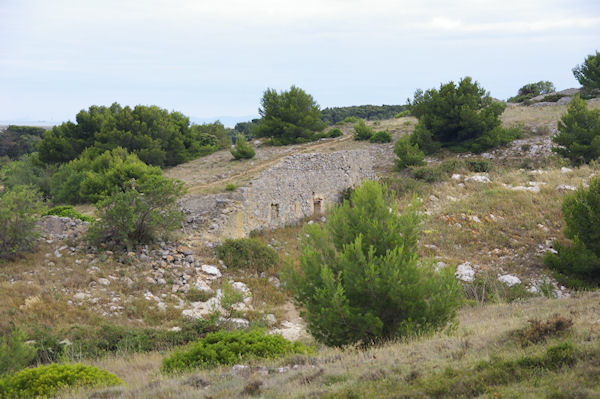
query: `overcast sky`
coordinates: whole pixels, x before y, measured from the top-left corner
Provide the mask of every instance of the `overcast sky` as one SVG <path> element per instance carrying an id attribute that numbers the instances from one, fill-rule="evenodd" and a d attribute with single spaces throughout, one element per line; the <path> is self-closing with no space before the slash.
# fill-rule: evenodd
<path id="1" fill-rule="evenodd" d="M 153 104 L 194 117 L 247 116 L 256 114 L 263 91 L 267 88 L 286 89 L 293 83 L 309 92 L 322 107 L 367 104 L 404 104 L 417 88 L 427 89 L 469 75 L 481 83 L 495 97 L 503 99 L 513 95 L 523 84 L 549 79 L 560 89 L 578 86 L 570 70 L 600 47 L 600 1 L 594 0 L 457 0 L 451 1 L 333 0 L 168 0 L 0 0 L 0 121 L 39 120 L 57 122 L 72 120 L 77 112 L 93 104 L 108 105 L 115 101 L 124 105 Z"/>

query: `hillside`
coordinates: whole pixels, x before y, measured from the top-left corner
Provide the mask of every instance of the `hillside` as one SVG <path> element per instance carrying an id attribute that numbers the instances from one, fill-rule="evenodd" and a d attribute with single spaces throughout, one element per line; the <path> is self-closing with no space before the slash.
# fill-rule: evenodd
<path id="1" fill-rule="evenodd" d="M 600 397 L 600 330 L 597 292 L 576 293 L 558 285 L 540 259 L 556 239 L 564 239 L 560 206 L 565 193 L 589 182 L 600 171 L 597 164 L 573 168 L 551 153 L 551 139 L 566 105 L 528 107 L 509 105 L 502 116 L 504 126 L 523 125 L 524 136 L 505 147 L 479 155 L 444 152 L 427 159 L 428 167 L 420 177 L 394 171 L 393 141 L 413 131 L 417 119 L 409 117 L 367 122 L 377 130 L 387 130 L 394 140 L 387 145 L 353 141 L 351 124 L 339 125 L 344 136 L 300 145 L 277 147 L 258 144 L 255 159 L 234 162 L 226 149 L 166 170 L 164 175 L 185 181 L 189 197 L 224 193 L 228 182 L 242 188 L 289 155 L 364 150 L 374 159 L 373 170 L 382 181 L 397 192 L 402 207 L 416 194 L 422 199 L 422 211 L 426 216 L 419 245 L 420 255 L 433 258 L 439 265 L 473 271 L 473 279 L 463 279 L 468 303 L 461 311 L 457 325 L 442 333 L 368 349 L 350 348 L 343 350 L 318 347 L 314 355 L 245 363 L 238 367 L 215 368 L 173 378 L 159 374 L 161 358 L 179 340 L 174 334 L 189 327 L 187 317 L 209 316 L 208 303 L 223 293 L 228 282 L 244 294 L 226 318 L 230 325 L 263 327 L 315 346 L 279 281 L 279 269 L 288 258 L 297 258 L 300 224 L 256 233 L 255 237 L 275 249 L 281 257 L 278 264 L 260 274 L 231 269 L 217 259 L 214 249 L 218 239 L 191 227 L 180 232 L 177 242 L 162 242 L 156 247 L 141 247 L 128 254 L 94 250 L 81 241 L 84 223 L 53 219 L 34 253 L 1 266 L 0 330 L 7 331 L 16 324 L 53 348 L 66 347 L 55 360 L 76 360 L 111 370 L 127 383 L 126 387 L 93 392 L 64 393 L 64 398 L 211 398 L 239 397 L 244 389 L 264 397 Z M 143 329 L 174 332 L 162 342 L 161 352 L 136 350 L 134 344 L 97 358 L 75 338 L 84 336 L 101 341 L 97 326 L 107 324 L 110 328 Z M 512 333 L 528 326 L 528 319 L 549 320 L 556 314 L 574 323 L 562 331 L 545 331 L 549 338 L 521 345 Z M 566 339 L 574 346 L 567 360 L 543 369 L 534 362 Z M 600 108 L 600 101 L 590 101 L 590 107 Z M 476 162 L 478 170 L 469 169 L 469 161 Z M 78 209 L 89 213 L 89 207 L 83 206 Z"/>

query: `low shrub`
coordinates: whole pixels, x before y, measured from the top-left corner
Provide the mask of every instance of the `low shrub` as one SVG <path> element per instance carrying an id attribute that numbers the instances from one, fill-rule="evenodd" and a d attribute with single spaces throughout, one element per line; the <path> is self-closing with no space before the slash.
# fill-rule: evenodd
<path id="1" fill-rule="evenodd" d="M 32 188 L 25 186 L 17 186 L 0 195 L 0 260 L 12 259 L 18 256 L 22 252 L 31 250 L 38 235 L 35 228 L 35 224 L 39 216 L 44 210 L 42 200 L 38 192 Z"/>
<path id="2" fill-rule="evenodd" d="M 336 122 L 336 125 L 351 124 L 351 123 L 353 124 L 359 122 L 360 119 L 357 117 L 353 116 L 349 116 L 340 121 Z"/>
<path id="3" fill-rule="evenodd" d="M 424 160 L 425 154 L 420 150 L 418 144 L 411 144 L 409 136 L 403 136 L 394 144 L 394 153 L 399 157 L 395 160 L 396 168 L 400 170 L 404 169 L 410 166 L 420 166 L 425 164 Z"/>
<path id="4" fill-rule="evenodd" d="M 23 370 L 13 374 L 8 375 L 0 379 L 0 396 L 7 399 L 12 398 L 45 398 L 53 396 L 61 390 L 76 387 L 102 387 L 119 385 L 124 384 L 118 377 L 107 371 L 95 367 L 78 364 L 54 364 Z"/>
<path id="5" fill-rule="evenodd" d="M 250 238 L 243 238 L 241 239 L 227 239 L 220 245 L 216 249 L 217 256 L 229 267 L 244 269 L 252 268 L 260 272 L 264 271 L 274 266 L 278 261 L 278 257 L 277 252 L 262 242 L 258 240 Z"/>
<path id="6" fill-rule="evenodd" d="M 529 326 L 516 330 L 510 334 L 514 337 L 524 346 L 531 344 L 536 344 L 544 341 L 549 337 L 553 337 L 563 335 L 572 327 L 573 321 L 558 314 L 553 316 L 544 322 L 538 319 L 529 320 Z"/>
<path id="7" fill-rule="evenodd" d="M 392 138 L 390 134 L 386 131 L 379 131 L 372 135 L 370 139 L 368 140 L 372 143 L 386 143 L 391 142 Z"/>
<path id="8" fill-rule="evenodd" d="M 52 332 L 42 327 L 34 327 L 26 337 L 30 340 L 35 341 L 35 358 L 28 365 L 57 362 L 63 359 L 79 360 L 91 358 L 97 358 L 112 354 L 122 354 L 169 350 L 177 346 L 184 345 L 197 340 L 204 336 L 207 332 L 216 330 L 209 320 L 182 321 L 179 325 L 181 329 L 176 331 L 146 327 L 125 326 L 108 323 L 93 326 L 85 325 L 75 325 L 68 328 Z M 70 345 L 63 345 L 65 339 L 69 341 Z"/>
<path id="9" fill-rule="evenodd" d="M 365 121 L 361 119 L 354 127 L 355 132 L 354 135 L 354 139 L 358 141 L 368 140 L 372 139 L 371 138 L 375 133 L 373 129 L 365 124 Z"/>
<path id="10" fill-rule="evenodd" d="M 143 180 L 140 184 L 125 191 L 116 192 L 98 204 L 100 220 L 90 226 L 87 236 L 89 241 L 96 245 L 103 244 L 109 248 L 131 248 L 136 245 L 152 242 L 158 238 L 165 237 L 181 226 L 183 214 L 177 205 L 177 200 L 185 191 L 182 182 L 165 178 L 161 176 L 150 176 Z"/>
<path id="11" fill-rule="evenodd" d="M 87 222 L 93 223 L 96 219 L 93 217 L 81 214 L 74 209 L 73 206 L 67 205 L 57 206 L 50 209 L 44 214 L 45 216 L 49 215 L 53 215 L 61 217 L 67 217 L 73 219 L 78 219 Z"/>
<path id="12" fill-rule="evenodd" d="M 235 191 L 237 189 L 237 185 L 233 183 L 227 183 L 225 187 L 225 190 L 228 191 Z"/>
<path id="13" fill-rule="evenodd" d="M 491 162 L 489 160 L 483 159 L 471 159 L 466 161 L 466 167 L 471 171 L 477 173 L 481 173 L 488 172 L 491 170 L 492 166 Z"/>
<path id="14" fill-rule="evenodd" d="M 327 136 L 333 138 L 339 137 L 343 135 L 342 131 L 338 128 L 334 128 L 327 132 Z"/>
<path id="15" fill-rule="evenodd" d="M 238 135 L 236 139 L 235 147 L 233 149 L 229 150 L 236 160 L 241 159 L 250 159 L 254 157 L 256 153 L 254 149 L 248 142 L 244 135 Z"/>
<path id="16" fill-rule="evenodd" d="M 395 118 L 399 118 L 411 116 L 411 114 L 409 110 L 405 110 L 401 112 L 396 114 L 395 117 Z"/>
<path id="17" fill-rule="evenodd" d="M 26 336 L 20 329 L 13 329 L 10 334 L 2 337 L 0 337 L 0 375 L 19 370 L 28 366 L 33 360 L 35 358 L 36 352 L 35 348 L 31 345 L 25 343 Z"/>
<path id="18" fill-rule="evenodd" d="M 233 332 L 222 331 L 208 334 L 197 342 L 175 351 L 163 360 L 161 370 L 166 373 L 180 372 L 197 368 L 234 364 L 249 358 L 273 358 L 296 353 L 306 353 L 310 350 L 298 342 L 291 342 L 278 335 L 267 335 L 261 330 L 244 331 L 238 330 Z"/>

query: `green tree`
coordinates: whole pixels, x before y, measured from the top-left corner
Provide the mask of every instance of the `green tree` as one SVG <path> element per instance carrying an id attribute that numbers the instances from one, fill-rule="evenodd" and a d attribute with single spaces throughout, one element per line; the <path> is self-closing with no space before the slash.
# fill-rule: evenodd
<path id="1" fill-rule="evenodd" d="M 600 286 L 600 178 L 595 178 L 590 183 L 589 188 L 581 188 L 574 193 L 565 197 L 562 206 L 563 215 L 566 223 L 565 236 L 573 241 L 570 245 L 563 245 L 556 241 L 553 246 L 557 253 L 548 252 L 544 259 L 547 266 L 555 271 L 555 275 L 561 283 L 575 287 L 582 286 Z"/>
<path id="2" fill-rule="evenodd" d="M 410 105 L 410 112 L 420 120 L 410 141 L 414 144 L 419 144 L 419 149 L 430 152 L 440 147 L 446 147 L 459 152 L 467 151 L 480 152 L 495 146 L 508 143 L 518 136 L 518 129 L 503 129 L 499 117 L 505 109 L 505 104 L 493 100 L 487 92 L 469 77 L 465 77 L 457 85 L 453 82 L 441 85 L 439 90 L 433 89 L 425 91 L 417 90 L 413 100 Z"/>
<path id="3" fill-rule="evenodd" d="M 235 148 L 230 150 L 231 154 L 233 155 L 235 159 L 252 159 L 255 155 L 255 151 L 253 147 L 249 143 L 244 135 L 239 134 L 236 139 Z"/>
<path id="4" fill-rule="evenodd" d="M 0 233 L 0 260 L 5 259 L 13 259 L 22 252 L 30 250 L 33 246 L 38 235 L 35 229 L 35 224 L 40 215 L 44 210 L 43 202 L 38 192 L 32 188 L 27 186 L 18 186 L 6 192 L 0 196 Z"/>
<path id="5" fill-rule="evenodd" d="M 586 94 L 591 95 L 600 92 L 600 54 L 597 50 L 594 54 L 588 55 L 582 64 L 578 65 L 572 70 L 575 77 L 582 86 Z"/>
<path id="6" fill-rule="evenodd" d="M 278 93 L 273 89 L 268 89 L 264 92 L 259 110 L 261 118 L 257 124 L 253 126 L 252 133 L 254 137 L 271 137 L 273 144 L 284 145 L 312 141 L 318 138 L 315 133 L 325 128 L 326 124 L 322 122 L 320 108 L 311 95 L 293 85 L 289 90 Z"/>
<path id="7" fill-rule="evenodd" d="M 553 83 L 549 81 L 538 81 L 540 82 L 526 84 L 519 89 L 517 96 L 509 98 L 508 102 L 518 103 L 532 98 L 544 94 L 548 94 L 556 91 L 555 87 Z"/>
<path id="8" fill-rule="evenodd" d="M 567 113 L 563 115 L 558 123 L 558 127 L 559 133 L 552 138 L 553 142 L 558 145 L 551 150 L 568 159 L 575 165 L 580 165 L 600 157 L 600 110 L 588 110 L 586 101 L 575 95 L 568 107 Z"/>
<path id="9" fill-rule="evenodd" d="M 389 195 L 387 186 L 371 181 L 366 181 L 351 194 L 351 200 L 332 210 L 325 225 L 305 225 L 301 241 L 301 254 L 299 269 L 289 264 L 284 276 L 295 300 L 305 308 L 304 317 L 313 336 L 328 345 L 338 346 L 360 342 L 366 344 L 390 338 L 415 334 L 440 329 L 453 319 L 461 300 L 461 290 L 450 267 L 437 272 L 431 263 L 418 258 L 417 251 L 420 219 L 415 202 L 400 215 L 393 195 Z"/>
<path id="10" fill-rule="evenodd" d="M 102 201 L 97 206 L 100 220 L 91 226 L 88 231 L 88 238 L 95 246 L 103 243 L 110 248 L 125 248 L 130 249 L 139 244 L 152 242 L 160 238 L 168 237 L 170 233 L 179 228 L 183 219 L 183 215 L 177 204 L 177 199 L 183 195 L 184 191 L 183 183 L 175 180 L 165 179 L 161 176 L 149 176 L 138 184 L 124 191 L 116 192 Z"/>

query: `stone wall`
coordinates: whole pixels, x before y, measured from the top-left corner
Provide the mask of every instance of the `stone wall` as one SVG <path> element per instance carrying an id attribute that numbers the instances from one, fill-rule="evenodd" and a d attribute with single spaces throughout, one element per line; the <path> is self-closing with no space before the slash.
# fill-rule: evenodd
<path id="1" fill-rule="evenodd" d="M 237 238 L 246 236 L 253 230 L 272 229 L 296 223 L 305 218 L 325 214 L 327 207 L 338 202 L 340 193 L 346 188 L 359 185 L 363 179 L 375 179 L 372 156 L 366 151 L 342 151 L 331 153 L 315 153 L 291 155 L 283 159 L 271 168 L 264 171 L 246 186 L 234 193 L 189 197 L 181 203 L 188 216 L 187 222 L 197 229 L 205 230 L 210 234 L 220 238 L 229 237 Z"/>

